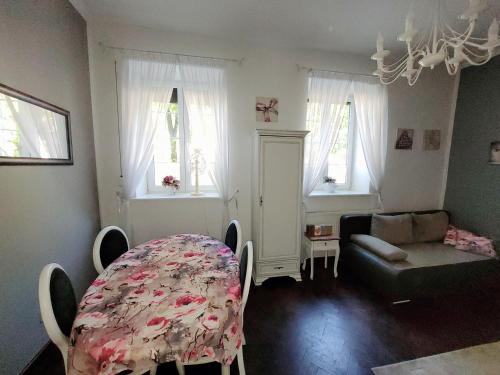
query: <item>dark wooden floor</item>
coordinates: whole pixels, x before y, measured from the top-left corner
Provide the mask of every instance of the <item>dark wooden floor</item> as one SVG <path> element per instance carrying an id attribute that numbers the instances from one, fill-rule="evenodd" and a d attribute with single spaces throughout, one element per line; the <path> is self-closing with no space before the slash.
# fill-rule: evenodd
<path id="1" fill-rule="evenodd" d="M 354 278 L 342 272 L 336 281 L 333 277 L 331 258 L 328 271 L 323 269 L 320 258 L 315 264 L 315 281 L 310 281 L 308 277 L 309 266 L 303 274 L 303 282 L 299 283 L 287 278 L 269 280 L 264 285 L 251 290 L 245 317 L 245 330 L 247 344 L 244 348 L 247 375 L 315 375 L 370 374 L 370 368 L 489 342 L 500 340 L 500 284 L 468 295 L 458 294 L 391 307 Z M 62 357 L 52 344 L 33 364 L 26 375 L 38 374 L 63 375 Z M 187 367 L 187 374 L 220 374 L 220 365 L 204 365 Z M 158 371 L 158 375 L 177 374 L 174 364 L 164 364 Z M 236 362 L 232 365 L 231 374 L 238 374 Z"/>

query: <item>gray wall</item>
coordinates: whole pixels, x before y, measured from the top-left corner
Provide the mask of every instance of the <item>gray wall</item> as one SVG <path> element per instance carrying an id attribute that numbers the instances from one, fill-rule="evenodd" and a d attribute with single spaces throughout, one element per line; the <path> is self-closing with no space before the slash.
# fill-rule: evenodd
<path id="1" fill-rule="evenodd" d="M 488 165 L 489 155 L 489 148 L 491 141 L 500 141 L 500 55 L 482 67 L 472 67 L 464 69 L 461 76 L 453 135 L 445 200 L 445 209 L 451 211 L 453 222 L 460 227 L 488 236 L 496 240 L 497 251 L 500 255 L 500 165 Z"/>
<path id="2" fill-rule="evenodd" d="M 71 166 L 0 166 L 0 374 L 16 375 L 48 340 L 39 316 L 38 297 L 38 277 L 43 265 L 52 262 L 60 263 L 67 271 L 74 284 L 78 298 L 94 276 L 91 260 L 91 248 L 99 223 L 97 195 L 86 33 L 86 23 L 67 0 L 0 0 L 0 82 L 62 107 L 70 111 L 71 116 L 75 165 Z"/>

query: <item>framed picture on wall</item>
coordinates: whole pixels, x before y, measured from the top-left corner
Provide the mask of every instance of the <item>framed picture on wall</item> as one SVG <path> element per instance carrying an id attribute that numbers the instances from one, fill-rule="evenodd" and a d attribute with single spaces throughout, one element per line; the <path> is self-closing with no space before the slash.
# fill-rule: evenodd
<path id="1" fill-rule="evenodd" d="M 279 115 L 278 108 L 279 102 L 278 98 L 274 97 L 256 97 L 256 108 L 255 106 L 256 114 L 256 120 L 260 122 L 278 122 L 278 113 Z"/>
<path id="2" fill-rule="evenodd" d="M 491 142 L 490 149 L 490 159 L 489 163 L 495 165 L 500 165 L 500 141 L 493 141 L 495 142 Z"/>
<path id="3" fill-rule="evenodd" d="M 397 132 L 397 136 L 395 145 L 395 149 L 404 150 L 411 150 L 413 146 L 414 129 L 410 129 L 398 128 Z"/>

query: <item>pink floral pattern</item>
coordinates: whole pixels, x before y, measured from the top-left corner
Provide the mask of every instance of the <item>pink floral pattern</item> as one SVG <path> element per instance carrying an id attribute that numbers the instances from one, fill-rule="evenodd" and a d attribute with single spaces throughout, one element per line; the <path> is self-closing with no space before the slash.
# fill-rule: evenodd
<path id="1" fill-rule="evenodd" d="M 488 238 L 476 235 L 468 231 L 460 229 L 450 225 L 445 236 L 444 240 L 444 244 L 452 245 L 459 250 L 471 252 L 490 257 L 496 257 L 497 255 L 494 248 L 492 240 Z"/>
<path id="2" fill-rule="evenodd" d="M 241 317 L 240 313 L 241 295 L 238 261 L 224 244 L 208 236 L 184 234 L 147 242 L 130 250 L 115 261 L 91 285 L 82 299 L 71 333 L 68 363 L 68 374 L 88 374 L 111 375 L 128 369 L 137 372 L 146 371 L 157 363 L 179 360 L 190 363 L 205 356 L 224 364 L 230 364 L 235 357 L 242 341 Z"/>

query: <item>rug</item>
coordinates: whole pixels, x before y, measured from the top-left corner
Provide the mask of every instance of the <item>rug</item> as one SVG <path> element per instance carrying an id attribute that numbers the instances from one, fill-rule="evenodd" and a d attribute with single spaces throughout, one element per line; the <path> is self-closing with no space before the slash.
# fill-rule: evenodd
<path id="1" fill-rule="evenodd" d="M 470 347 L 454 351 L 384 366 L 372 368 L 372 372 L 376 375 L 439 375 L 500 375 L 500 341 L 492 343 Z"/>

